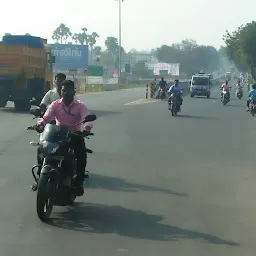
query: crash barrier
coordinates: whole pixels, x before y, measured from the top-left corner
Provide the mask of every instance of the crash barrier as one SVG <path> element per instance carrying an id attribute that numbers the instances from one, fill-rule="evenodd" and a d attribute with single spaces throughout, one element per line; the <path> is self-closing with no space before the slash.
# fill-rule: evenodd
<path id="1" fill-rule="evenodd" d="M 152 99 L 155 94 L 156 84 L 155 83 L 151 83 L 150 90 L 150 96 Z"/>

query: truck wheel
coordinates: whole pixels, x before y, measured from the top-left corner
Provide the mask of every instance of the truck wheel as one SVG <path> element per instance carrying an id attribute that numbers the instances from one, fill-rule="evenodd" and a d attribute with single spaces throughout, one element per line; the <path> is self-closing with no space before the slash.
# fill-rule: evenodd
<path id="1" fill-rule="evenodd" d="M 29 100 L 16 100 L 15 102 L 14 100 L 15 110 L 18 111 L 23 111 L 21 112 L 25 111 L 23 112 L 27 111 L 26 112 L 30 110 L 30 104 Z"/>

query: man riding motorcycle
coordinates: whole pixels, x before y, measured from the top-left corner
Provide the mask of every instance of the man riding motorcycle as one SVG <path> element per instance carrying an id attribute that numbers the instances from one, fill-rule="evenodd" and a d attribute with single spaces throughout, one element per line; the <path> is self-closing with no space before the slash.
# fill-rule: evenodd
<path id="1" fill-rule="evenodd" d="M 238 82 L 236 86 L 237 92 L 244 87 L 240 84 L 240 80 L 238 80 Z"/>
<path id="2" fill-rule="evenodd" d="M 162 77 L 158 85 L 158 93 L 157 97 L 158 99 L 160 94 L 160 90 L 161 88 L 164 92 L 165 93 L 166 93 L 167 83 L 164 79 L 164 77 Z"/>
<path id="3" fill-rule="evenodd" d="M 83 120 L 88 114 L 88 110 L 83 102 L 74 98 L 75 92 L 75 86 L 73 81 L 69 80 L 66 80 L 62 82 L 61 94 L 62 98 L 57 100 L 50 104 L 44 115 L 42 120 L 39 120 L 39 124 L 35 126 L 36 131 L 41 131 L 44 125 L 50 121 L 55 119 L 57 125 L 68 125 L 72 130 L 77 131 L 82 131 L 82 124 L 73 128 L 73 125 Z M 71 143 L 76 155 L 77 160 L 78 174 L 77 187 L 78 191 L 78 195 L 83 195 L 84 191 L 83 187 L 83 183 L 85 176 L 85 169 L 87 162 L 87 155 L 85 143 L 82 137 L 77 136 L 77 137 L 72 138 Z M 85 124 L 85 132 L 89 133 L 94 123 L 90 122 Z M 36 186 L 33 190 L 37 190 Z"/>
<path id="4" fill-rule="evenodd" d="M 248 96 L 249 98 L 247 101 L 247 105 L 246 103 L 247 108 L 247 112 L 250 111 L 250 102 L 255 101 L 256 101 L 256 83 L 252 85 L 252 90 L 250 91 Z"/>
<path id="5" fill-rule="evenodd" d="M 227 81 L 226 79 L 225 84 L 221 85 L 220 89 L 221 88 L 222 89 L 221 94 L 221 98 L 223 98 L 223 91 L 226 91 L 227 93 L 228 98 L 230 99 L 230 88 L 231 88 L 228 84 L 228 79 Z"/>
<path id="6" fill-rule="evenodd" d="M 168 92 L 170 95 L 171 96 L 172 93 L 177 99 L 179 103 L 179 111 L 181 111 L 181 106 L 183 102 L 182 96 L 181 96 L 183 92 L 183 87 L 182 89 L 179 85 L 179 81 L 177 78 L 174 82 L 174 85 L 169 88 Z M 168 102 L 170 101 L 170 97 L 169 99 Z"/>

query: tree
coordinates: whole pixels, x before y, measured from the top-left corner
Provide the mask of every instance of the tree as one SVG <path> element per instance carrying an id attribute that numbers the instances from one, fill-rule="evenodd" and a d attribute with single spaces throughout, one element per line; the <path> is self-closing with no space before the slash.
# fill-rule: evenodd
<path id="1" fill-rule="evenodd" d="M 148 67 L 146 65 L 146 61 L 138 61 L 135 65 L 135 69 L 134 67 L 135 71 L 132 73 L 142 77 L 151 77 L 153 74 L 153 70 L 148 69 Z"/>
<path id="2" fill-rule="evenodd" d="M 88 45 L 89 41 L 88 40 L 87 28 L 83 27 L 85 28 L 80 29 L 83 31 L 79 33 L 76 33 L 74 34 L 72 39 L 77 43 L 79 42 L 82 45 Z"/>
<path id="3" fill-rule="evenodd" d="M 180 63 L 180 70 L 187 73 L 191 75 L 194 73 L 199 72 L 202 68 L 206 72 L 212 72 L 216 70 L 219 64 L 219 53 L 214 47 L 210 46 L 206 46 L 198 45 L 196 41 L 187 39 L 182 41 L 181 43 L 170 45 L 172 46 L 163 45 L 155 50 L 153 52 L 159 61 L 167 63 Z"/>
<path id="4" fill-rule="evenodd" d="M 65 24 L 61 23 L 54 31 L 52 37 L 57 43 L 60 40 L 61 45 L 62 44 L 64 40 L 65 42 L 66 44 L 67 42 L 68 38 L 72 36 L 72 34 L 70 30 Z"/>
<path id="5" fill-rule="evenodd" d="M 94 54 L 95 55 L 98 56 L 96 55 L 101 55 L 102 53 L 102 48 L 100 46 L 96 46 L 96 48 L 95 46 L 93 50 Z"/>
<path id="6" fill-rule="evenodd" d="M 100 37 L 99 36 L 96 32 L 93 32 L 92 34 L 88 36 L 88 42 L 90 47 L 91 53 L 91 60 L 93 57 L 93 48 L 96 43 L 96 38 Z"/>
<path id="7" fill-rule="evenodd" d="M 256 80 L 256 46 L 255 48 L 256 42 L 256 22 L 252 21 L 251 23 L 247 23 L 244 27 L 244 25 L 240 26 L 237 30 L 230 34 L 227 30 L 226 33 L 223 37 L 223 39 L 226 44 L 226 52 L 228 57 L 238 65 L 241 65 L 250 69 L 252 75 L 255 80 Z"/>
<path id="8" fill-rule="evenodd" d="M 4 36 L 10 36 L 12 34 L 8 33 L 5 33 Z"/>
<path id="9" fill-rule="evenodd" d="M 166 63 L 175 63 L 179 62 L 180 58 L 180 52 L 174 45 L 170 46 L 166 45 L 162 45 L 161 47 L 156 49 L 155 51 L 155 55 L 159 61 Z"/>
<path id="10" fill-rule="evenodd" d="M 112 54 L 112 56 L 115 56 L 117 53 L 119 49 L 118 45 L 118 41 L 117 38 L 113 37 L 107 37 L 107 39 L 105 41 L 105 45 L 107 48 L 108 52 Z"/>
<path id="11" fill-rule="evenodd" d="M 24 34 L 27 36 L 32 36 L 28 33 Z"/>
<path id="12" fill-rule="evenodd" d="M 77 33 L 73 34 L 72 38 L 75 42 L 77 45 L 79 42 L 79 35 L 80 34 Z"/>

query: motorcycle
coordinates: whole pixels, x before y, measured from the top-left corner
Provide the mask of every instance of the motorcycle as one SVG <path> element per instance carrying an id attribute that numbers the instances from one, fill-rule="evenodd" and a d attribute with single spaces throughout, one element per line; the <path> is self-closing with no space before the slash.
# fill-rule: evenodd
<path id="1" fill-rule="evenodd" d="M 241 100 L 241 99 L 243 96 L 243 91 L 242 87 L 239 87 L 236 92 L 236 94 L 237 98 Z"/>
<path id="2" fill-rule="evenodd" d="M 158 94 L 158 99 L 162 99 L 161 100 L 165 99 L 166 95 L 164 89 L 162 88 L 160 88 Z"/>
<path id="3" fill-rule="evenodd" d="M 180 106 L 179 102 L 177 98 L 174 94 L 171 94 L 171 95 L 168 101 L 169 108 L 170 112 L 171 110 L 172 116 L 177 116 L 178 111 L 179 113 Z"/>
<path id="4" fill-rule="evenodd" d="M 69 144 L 73 136 L 78 136 L 87 138 L 94 135 L 93 133 L 75 132 L 70 130 L 69 126 L 58 126 L 55 124 L 47 123 L 43 131 L 39 135 L 39 142 L 31 141 L 30 145 L 38 147 L 40 150 L 40 158 L 42 158 L 42 164 L 33 165 L 32 174 L 38 186 L 37 191 L 37 196 L 36 205 L 38 218 L 42 221 L 47 221 L 50 217 L 54 206 L 65 206 L 73 204 L 77 195 L 76 189 L 77 173 L 77 160 L 75 157 L 74 151 Z M 89 115 L 81 122 L 73 126 L 96 120 L 96 115 Z M 42 117 L 41 111 L 37 108 L 30 111 L 30 113 L 34 115 L 34 118 Z M 29 126 L 27 130 L 34 130 L 34 126 Z M 38 171 L 39 177 L 36 176 L 35 172 L 36 168 Z M 92 153 L 92 150 L 87 149 L 87 153 Z"/>
<path id="5" fill-rule="evenodd" d="M 252 115 L 253 117 L 256 113 L 256 101 L 251 101 L 250 104 L 250 112 Z"/>
<path id="6" fill-rule="evenodd" d="M 227 94 L 229 93 L 225 90 L 223 90 L 222 93 L 221 100 L 224 106 L 225 105 L 230 101 L 230 94 Z"/>

